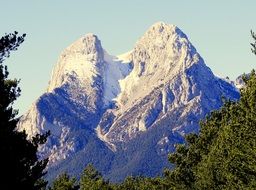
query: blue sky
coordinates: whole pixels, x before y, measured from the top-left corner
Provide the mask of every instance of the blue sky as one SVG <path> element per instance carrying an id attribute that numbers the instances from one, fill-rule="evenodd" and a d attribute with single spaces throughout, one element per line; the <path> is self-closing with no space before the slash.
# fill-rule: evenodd
<path id="1" fill-rule="evenodd" d="M 70 1 L 66 0 L 3 0 L 1 3 L 0 22 L 1 20 L 0 35 L 11 32 L 16 31 L 27 34 L 26 40 L 17 52 L 13 52 L 11 56 L 6 62 L 9 66 L 11 77 L 21 78 L 21 83 L 22 95 L 15 105 L 20 111 L 20 113 L 24 113 L 29 107 L 45 90 L 49 81 L 52 69 L 57 60 L 59 55 L 64 48 L 83 35 L 90 32 L 95 33 L 100 39 L 104 48 L 111 54 L 116 55 L 126 52 L 133 48 L 135 43 L 151 25 L 158 21 L 164 21 L 164 22 L 177 25 L 189 38 L 198 51 L 215 74 L 224 77 L 228 76 L 232 79 L 241 74 L 249 71 L 256 66 L 256 58 L 250 51 L 250 29 L 256 31 L 256 23 L 255 25 L 256 13 L 255 9 L 256 5 L 256 0 L 217 0 L 213 1 L 197 0 L 193 1 L 179 0 L 160 0 L 156 1 L 144 0 L 131 0 L 127 1 L 113 0 L 74 0 Z"/>

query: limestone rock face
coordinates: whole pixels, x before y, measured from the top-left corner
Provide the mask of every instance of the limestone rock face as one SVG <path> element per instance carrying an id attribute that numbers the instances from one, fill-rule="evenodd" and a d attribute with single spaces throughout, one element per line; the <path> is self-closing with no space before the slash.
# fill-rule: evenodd
<path id="1" fill-rule="evenodd" d="M 140 38 L 131 51 L 119 56 L 111 56 L 103 49 L 100 41 L 96 35 L 88 34 L 78 40 L 63 51 L 52 73 L 47 92 L 40 97 L 32 106 L 30 110 L 20 119 L 19 129 L 25 129 L 30 137 L 38 133 L 50 130 L 52 134 L 45 145 L 41 147 L 40 156 L 49 156 L 49 179 L 62 171 L 67 171 L 74 175 L 79 175 L 86 164 L 92 163 L 107 177 L 114 181 L 121 180 L 128 175 L 136 175 L 141 174 L 151 176 L 159 174 L 164 166 L 168 166 L 167 155 L 174 150 L 174 144 L 182 142 L 185 134 L 199 131 L 199 121 L 212 110 L 217 109 L 222 105 L 222 96 L 232 99 L 239 99 L 239 92 L 231 83 L 215 76 L 183 32 L 176 26 L 159 22 L 150 27 L 148 31 Z"/>

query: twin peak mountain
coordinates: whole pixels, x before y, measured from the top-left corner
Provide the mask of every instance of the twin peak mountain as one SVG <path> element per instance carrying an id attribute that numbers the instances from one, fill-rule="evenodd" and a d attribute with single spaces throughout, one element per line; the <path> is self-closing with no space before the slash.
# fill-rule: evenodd
<path id="1" fill-rule="evenodd" d="M 224 80 L 215 76 L 198 53 L 185 34 L 176 26 L 159 22 L 150 27 L 148 31 L 139 39 L 132 51 L 119 56 L 111 56 L 104 50 L 98 37 L 93 34 L 88 34 L 79 39 L 64 50 L 60 57 L 53 71 L 47 91 L 34 103 L 30 109 L 21 119 L 19 123 L 19 129 L 25 129 L 29 137 L 50 130 L 51 134 L 46 144 L 40 148 L 40 156 L 49 158 L 48 175 L 49 179 L 64 171 L 77 177 L 88 163 L 93 163 L 97 169 L 112 181 L 118 181 L 123 179 L 128 175 L 139 175 L 154 176 L 160 174 L 163 168 L 169 166 L 167 157 L 168 153 L 173 152 L 175 143 L 183 143 L 185 134 L 199 131 L 199 121 L 214 109 L 220 108 L 223 96 L 230 99 L 239 99 L 239 92 L 235 86 Z"/>

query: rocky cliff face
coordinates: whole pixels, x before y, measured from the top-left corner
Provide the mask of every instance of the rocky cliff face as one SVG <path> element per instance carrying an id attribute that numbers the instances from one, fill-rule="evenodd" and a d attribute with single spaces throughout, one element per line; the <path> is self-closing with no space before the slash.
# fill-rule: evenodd
<path id="1" fill-rule="evenodd" d="M 30 110 L 23 116 L 19 124 L 20 129 L 25 129 L 30 136 L 49 130 L 53 133 L 45 146 L 41 147 L 41 156 L 49 156 L 50 160 L 49 168 L 51 176 L 63 169 L 77 175 L 87 163 L 91 162 L 108 177 L 112 180 L 121 180 L 127 175 L 135 175 L 140 174 L 152 176 L 158 174 L 164 166 L 168 165 L 167 154 L 174 150 L 174 144 L 182 141 L 185 134 L 192 132 L 198 132 L 199 128 L 198 121 L 212 110 L 220 108 L 222 96 L 233 99 L 239 98 L 239 93 L 233 85 L 215 76 L 205 64 L 201 57 L 183 32 L 175 26 L 159 22 L 153 25 L 136 44 L 133 50 L 121 56 L 111 56 L 103 49 L 97 36 L 89 34 L 76 41 L 63 52 L 54 68 L 47 92 L 40 97 L 32 106 Z"/>

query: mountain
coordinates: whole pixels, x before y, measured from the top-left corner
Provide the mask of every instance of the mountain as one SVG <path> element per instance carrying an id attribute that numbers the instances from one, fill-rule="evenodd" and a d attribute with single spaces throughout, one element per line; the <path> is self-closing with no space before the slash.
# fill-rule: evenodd
<path id="1" fill-rule="evenodd" d="M 48 179 L 52 178 L 61 172 L 66 171 L 77 177 L 88 163 L 93 163 L 99 171 L 103 173 L 105 177 L 113 181 L 120 181 L 128 175 L 141 175 L 154 176 L 160 174 L 164 167 L 170 167 L 167 158 L 168 153 L 174 151 L 174 144 L 183 142 L 185 134 L 199 131 L 199 121 L 214 109 L 220 108 L 223 96 L 230 99 L 239 99 L 239 91 L 230 83 L 215 76 L 183 32 L 176 26 L 159 22 L 150 27 L 138 41 L 132 51 L 119 56 L 111 56 L 104 50 L 98 37 L 93 34 L 88 34 L 79 39 L 64 50 L 53 70 L 47 91 L 34 103 L 30 109 L 21 119 L 19 123 L 19 129 L 25 129 L 30 137 L 36 134 L 51 130 L 51 134 L 45 146 L 40 147 L 40 157 L 48 156 L 50 160 L 48 168 Z"/>

